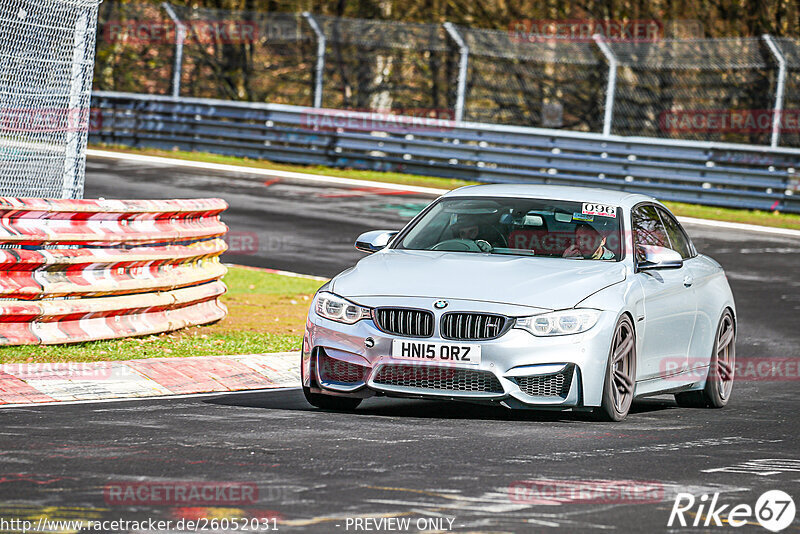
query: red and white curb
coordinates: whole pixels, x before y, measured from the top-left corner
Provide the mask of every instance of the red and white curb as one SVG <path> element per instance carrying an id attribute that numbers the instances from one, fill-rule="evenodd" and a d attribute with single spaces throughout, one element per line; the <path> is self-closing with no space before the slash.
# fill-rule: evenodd
<path id="1" fill-rule="evenodd" d="M 0 406 L 25 405 L 46 403 L 158 397 L 176 395 L 293 387 L 300 387 L 299 353 L 286 352 L 254 355 L 173 358 L 156 358 L 109 362 L 36 363 L 6 364 L 0 365 Z"/>

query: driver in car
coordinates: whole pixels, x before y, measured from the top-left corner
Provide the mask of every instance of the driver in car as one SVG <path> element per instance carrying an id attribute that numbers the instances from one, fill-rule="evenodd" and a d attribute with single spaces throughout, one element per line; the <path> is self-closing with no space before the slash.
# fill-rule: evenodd
<path id="1" fill-rule="evenodd" d="M 480 227 L 476 224 L 468 224 L 458 228 L 456 234 L 458 238 L 463 239 L 473 240 L 477 240 L 480 231 Z"/>
<path id="2" fill-rule="evenodd" d="M 562 257 L 567 258 L 574 258 L 593 259 L 608 260 L 616 258 L 614 253 L 605 247 L 606 239 L 594 228 L 590 225 L 583 223 L 576 225 L 574 232 L 574 242 L 563 252 Z"/>

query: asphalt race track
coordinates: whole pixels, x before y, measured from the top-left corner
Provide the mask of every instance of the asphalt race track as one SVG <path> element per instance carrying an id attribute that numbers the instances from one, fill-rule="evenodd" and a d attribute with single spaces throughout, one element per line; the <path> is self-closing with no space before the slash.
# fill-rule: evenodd
<path id="1" fill-rule="evenodd" d="M 38 518 L 45 509 L 52 519 L 166 519 L 184 517 L 279 517 L 281 531 L 358 532 L 354 518 L 410 518 L 413 532 L 417 522 L 459 532 L 540 532 L 563 526 L 567 531 L 665 532 L 676 493 L 719 495 L 718 505 L 754 504 L 764 491 L 778 489 L 800 498 L 800 464 L 797 361 L 800 356 L 800 238 L 695 226 L 687 227 L 698 248 L 724 264 L 736 297 L 739 317 L 738 360 L 788 360 L 789 375 L 782 379 L 737 381 L 731 405 L 722 410 L 680 409 L 669 396 L 637 402 L 625 423 L 598 424 L 577 413 L 517 412 L 460 404 L 405 400 L 368 399 L 354 414 L 323 412 L 307 406 L 299 389 L 157 400 L 3 409 L 0 442 L 0 508 L 3 516 Z M 398 228 L 431 197 L 321 185 L 95 159 L 89 159 L 85 197 L 128 198 L 224 197 L 232 206 L 224 217 L 241 246 L 224 258 L 231 262 L 330 276 L 354 263 L 360 257 L 351 244 L 362 230 Z M 246 505 L 191 509 L 163 504 L 129 506 L 108 501 L 107 485 L 134 481 L 248 482 L 258 486 L 258 499 Z M 534 478 L 561 481 L 614 480 L 626 488 L 649 486 L 647 495 L 597 499 L 566 492 L 515 491 Z M 766 531 L 752 519 L 743 527 L 689 527 L 676 530 L 690 532 Z M 707 519 L 695 506 L 684 515 L 688 521 Z M 800 532 L 797 519 L 785 532 Z"/>

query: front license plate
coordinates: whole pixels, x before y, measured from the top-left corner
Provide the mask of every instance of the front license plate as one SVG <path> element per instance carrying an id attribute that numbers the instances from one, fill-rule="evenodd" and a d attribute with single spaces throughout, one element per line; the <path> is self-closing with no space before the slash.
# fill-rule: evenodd
<path id="1" fill-rule="evenodd" d="M 472 365 L 478 365 L 481 361 L 481 346 L 476 344 L 458 344 L 411 341 L 394 339 L 392 347 L 392 358 L 398 359 L 434 362 L 442 362 Z"/>

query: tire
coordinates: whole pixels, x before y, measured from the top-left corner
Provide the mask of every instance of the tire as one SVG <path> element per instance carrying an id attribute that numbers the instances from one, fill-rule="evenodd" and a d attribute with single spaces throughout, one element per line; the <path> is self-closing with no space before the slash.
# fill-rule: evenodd
<path id="1" fill-rule="evenodd" d="M 678 393 L 674 396 L 679 407 L 697 408 L 721 408 L 727 405 L 731 396 L 734 379 L 735 355 L 735 323 L 731 311 L 726 309 L 719 321 L 705 386 L 704 390 Z"/>
<path id="2" fill-rule="evenodd" d="M 363 399 L 357 398 L 352 398 L 312 393 L 309 388 L 304 386 L 303 391 L 305 397 L 308 403 L 318 408 L 327 410 L 340 411 L 351 411 L 356 409 Z"/>
<path id="3" fill-rule="evenodd" d="M 610 350 L 604 383 L 601 406 L 594 408 L 593 414 L 596 420 L 616 422 L 624 420 L 628 413 L 635 393 L 636 361 L 636 340 L 634 326 L 629 316 L 623 315 L 618 322 L 615 328 Z"/>
<path id="4" fill-rule="evenodd" d="M 302 386 L 303 392 L 308 403 L 317 408 L 335 411 L 351 411 L 356 409 L 363 399 L 320 394 L 311 392 L 311 387 Z M 312 371 L 311 383 L 314 385 L 313 371 Z M 301 361 L 301 374 L 304 367 Z"/>

